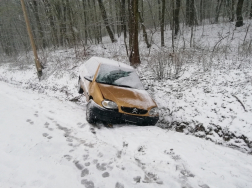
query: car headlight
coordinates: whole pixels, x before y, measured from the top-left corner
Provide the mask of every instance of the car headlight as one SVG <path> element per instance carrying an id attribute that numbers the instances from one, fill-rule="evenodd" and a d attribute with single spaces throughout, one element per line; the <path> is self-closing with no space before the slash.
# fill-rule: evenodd
<path id="1" fill-rule="evenodd" d="M 156 107 L 152 108 L 149 112 L 149 115 L 154 116 L 158 116 L 159 114 L 159 112 L 158 107 Z"/>
<path id="2" fill-rule="evenodd" d="M 102 103 L 103 107 L 110 109 L 117 109 L 118 107 L 116 103 L 112 101 L 108 100 L 103 100 Z"/>

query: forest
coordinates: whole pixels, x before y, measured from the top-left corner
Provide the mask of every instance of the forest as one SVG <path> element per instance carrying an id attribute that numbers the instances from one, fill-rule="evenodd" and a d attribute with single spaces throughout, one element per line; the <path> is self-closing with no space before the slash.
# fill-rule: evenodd
<path id="1" fill-rule="evenodd" d="M 144 0 L 52 0 L 24 0 L 35 41 L 36 47 L 40 51 L 46 49 L 54 50 L 60 47 L 71 48 L 82 48 L 86 49 L 91 45 L 103 44 L 104 36 L 109 36 L 111 43 L 116 43 L 119 38 L 124 41 L 125 49 L 131 65 L 137 65 L 141 63 L 141 55 L 139 55 L 139 37 L 146 43 L 146 48 L 150 48 L 154 43 L 153 36 L 160 38 L 159 42 L 155 44 L 161 48 L 164 47 L 169 48 L 172 53 L 179 52 L 180 48 L 195 49 L 194 35 L 197 27 L 211 24 L 230 23 L 234 23 L 236 27 L 247 27 L 247 31 L 250 25 L 244 26 L 244 20 L 251 19 L 252 15 L 252 4 L 250 0 Z M 23 52 L 28 53 L 31 49 L 21 4 L 19 0 L 1 0 L 0 13 L 0 48 L 1 56 L 10 56 L 14 57 Z M 183 36 L 186 31 L 190 31 L 190 39 L 189 43 L 179 47 L 176 43 L 185 40 Z M 172 41 L 167 41 L 164 32 L 170 31 Z M 218 43 L 210 49 L 203 46 L 204 50 L 215 51 Z M 249 49 L 251 49 L 251 40 L 247 41 Z M 220 41 L 225 37 L 221 36 Z M 201 34 L 204 35 L 204 30 Z"/>

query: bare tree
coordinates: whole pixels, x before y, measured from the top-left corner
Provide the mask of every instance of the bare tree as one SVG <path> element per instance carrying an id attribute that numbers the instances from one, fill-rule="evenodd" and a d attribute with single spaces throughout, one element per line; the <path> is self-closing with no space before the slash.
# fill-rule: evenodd
<path id="1" fill-rule="evenodd" d="M 250 9 L 250 19 L 252 19 L 252 4 L 251 2 Z"/>
<path id="2" fill-rule="evenodd" d="M 161 46 L 162 46 L 166 45 L 164 43 L 164 25 L 165 11 L 165 0 L 162 0 L 162 9 L 161 13 L 160 22 L 161 36 Z"/>
<path id="3" fill-rule="evenodd" d="M 195 9 L 195 0 L 186 0 L 186 24 L 190 26 L 197 25 L 197 21 Z"/>
<path id="4" fill-rule="evenodd" d="M 99 5 L 103 19 L 108 33 L 112 42 L 114 42 L 118 41 L 114 38 L 114 34 L 111 28 L 110 27 L 108 20 L 108 19 L 104 5 L 102 0 L 98 0 Z"/>
<path id="5" fill-rule="evenodd" d="M 129 20 L 130 30 L 129 37 L 131 41 L 130 46 L 130 58 L 129 56 L 130 65 L 135 67 L 139 65 L 141 63 L 140 60 L 139 50 L 138 37 L 138 0 L 130 0 L 128 1 L 129 5 Z"/>
<path id="6" fill-rule="evenodd" d="M 174 12 L 174 25 L 175 33 L 174 33 L 176 37 L 178 35 L 179 27 L 179 14 L 180 10 L 181 0 L 176 0 L 176 6 Z"/>
<path id="7" fill-rule="evenodd" d="M 216 10 L 215 14 L 216 12 L 215 19 L 215 23 L 218 23 L 218 20 L 221 8 L 223 1 L 224 0 L 217 0 Z"/>
<path id="8" fill-rule="evenodd" d="M 243 19 L 242 12 L 243 4 L 244 0 L 239 0 L 237 5 L 236 14 L 237 16 L 236 27 L 240 27 L 243 26 Z"/>
<path id="9" fill-rule="evenodd" d="M 30 6 L 32 10 L 34 13 L 36 22 L 38 29 L 39 37 L 39 41 L 42 41 L 42 47 L 45 48 L 46 46 L 46 42 L 45 40 L 43 28 L 41 23 L 38 11 L 38 5 L 36 0 L 32 0 L 30 4 Z M 38 49 L 38 46 L 37 47 Z"/>
<path id="10" fill-rule="evenodd" d="M 146 31 L 146 27 L 145 27 L 143 19 L 140 10 L 139 12 L 139 20 L 141 24 L 143 31 L 143 35 L 145 42 L 147 46 L 148 49 L 149 47 L 150 49 L 151 45 L 148 40 L 148 36 Z"/>

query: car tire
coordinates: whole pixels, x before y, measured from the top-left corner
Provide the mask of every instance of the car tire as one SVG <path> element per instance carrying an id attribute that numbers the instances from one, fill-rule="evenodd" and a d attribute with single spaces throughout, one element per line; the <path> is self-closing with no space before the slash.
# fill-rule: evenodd
<path id="1" fill-rule="evenodd" d="M 78 92 L 79 94 L 83 94 L 83 89 L 81 88 L 80 79 L 79 77 L 78 84 Z"/>
<path id="2" fill-rule="evenodd" d="M 95 123 L 95 120 L 94 115 L 92 111 L 91 105 L 92 99 L 90 99 L 86 106 L 86 119 L 88 123 L 93 124 Z"/>

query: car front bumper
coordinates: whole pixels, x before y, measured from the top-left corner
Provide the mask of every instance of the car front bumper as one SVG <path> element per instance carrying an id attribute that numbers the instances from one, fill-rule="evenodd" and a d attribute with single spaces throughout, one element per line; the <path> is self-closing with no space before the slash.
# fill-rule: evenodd
<path id="1" fill-rule="evenodd" d="M 121 113 L 117 111 L 108 109 L 102 107 L 97 104 L 92 100 L 91 103 L 91 110 L 90 108 L 93 118 L 97 121 L 102 121 L 114 124 L 119 123 L 123 123 L 141 125 L 155 125 L 159 119 L 159 117 L 141 116 L 137 116 Z"/>

